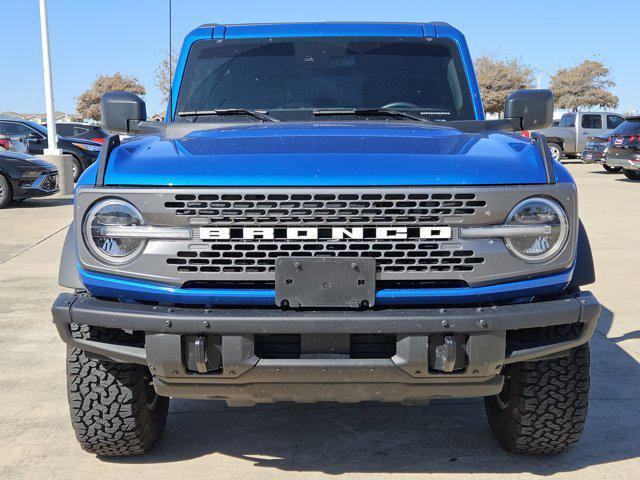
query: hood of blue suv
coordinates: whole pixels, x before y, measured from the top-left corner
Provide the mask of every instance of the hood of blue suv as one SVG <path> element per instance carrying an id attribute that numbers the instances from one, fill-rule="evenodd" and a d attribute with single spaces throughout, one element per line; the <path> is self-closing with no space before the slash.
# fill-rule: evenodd
<path id="1" fill-rule="evenodd" d="M 537 184 L 546 183 L 545 169 L 539 150 L 526 138 L 500 132 L 464 133 L 453 128 L 414 124 L 370 122 L 333 123 L 296 123 L 236 125 L 196 131 L 177 139 L 154 135 L 129 141 L 114 150 L 108 162 L 104 181 L 105 185 L 176 186 L 287 186 L 466 185 Z"/>

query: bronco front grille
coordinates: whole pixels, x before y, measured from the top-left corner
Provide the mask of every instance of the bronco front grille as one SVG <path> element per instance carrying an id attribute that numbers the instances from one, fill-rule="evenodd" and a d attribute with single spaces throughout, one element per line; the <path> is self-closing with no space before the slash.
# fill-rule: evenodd
<path id="1" fill-rule="evenodd" d="M 459 285 L 479 286 L 555 272 L 570 268 L 574 260 L 575 231 L 561 255 L 551 262 L 542 264 L 524 263 L 510 253 L 501 238 L 459 238 L 460 227 L 500 225 L 519 201 L 534 196 L 547 196 L 560 202 L 574 225 L 577 220 L 575 205 L 575 187 L 567 182 L 553 185 L 475 186 L 471 185 L 445 186 L 233 187 L 216 186 L 166 187 L 78 187 L 74 209 L 76 225 L 82 225 L 87 212 L 95 202 L 108 197 L 121 198 L 133 204 L 140 211 L 147 225 L 190 228 L 193 236 L 188 239 L 150 239 L 142 255 L 126 265 L 111 266 L 103 264 L 87 250 L 80 227 L 75 229 L 78 259 L 85 270 L 185 288 L 195 285 L 217 285 L 216 289 L 247 288 L 256 281 L 256 289 L 269 289 L 275 280 L 275 260 L 279 257 L 325 256 L 342 257 L 368 256 L 376 259 L 380 288 L 409 288 L 417 282 L 425 288 Z M 320 231 L 317 239 L 287 240 L 283 229 L 316 227 Z M 274 228 L 274 240 L 241 239 L 244 228 Z M 408 239 L 382 239 L 371 233 L 385 227 L 390 228 L 407 227 Z M 200 227 L 230 229 L 230 240 L 208 240 L 200 237 Z M 421 237 L 415 231 L 427 226 L 451 228 L 451 238 Z M 362 227 L 365 237 L 333 239 L 333 228 L 348 228 Z"/>
<path id="2" fill-rule="evenodd" d="M 455 215 L 465 216 L 474 215 L 486 207 L 486 201 L 477 198 L 475 193 L 439 193 L 350 193 L 336 194 L 328 193 L 254 194 L 178 194 L 170 201 L 165 202 L 164 206 L 180 216 L 197 217 L 206 217 L 212 224 L 249 226 L 256 225 L 348 225 L 352 226 L 369 225 L 412 225 L 418 223 L 437 223 L 445 216 Z"/>
<path id="3" fill-rule="evenodd" d="M 199 220 L 195 223 L 208 225 L 253 227 L 258 226 L 398 226 L 432 225 L 460 221 L 465 217 L 476 215 L 486 210 L 486 202 L 473 193 L 422 192 L 418 193 L 395 193 L 309 193 L 245 194 L 241 193 L 201 194 L 177 194 L 164 203 L 164 207 L 178 216 Z M 463 248 L 454 239 L 441 241 L 412 239 L 394 240 L 243 240 L 201 240 L 207 247 L 199 251 L 181 250 L 165 261 L 183 273 L 274 273 L 277 257 L 372 257 L 376 259 L 377 271 L 383 273 L 469 272 L 485 260 L 472 250 Z"/>
<path id="4" fill-rule="evenodd" d="M 485 262 L 483 258 L 475 255 L 474 250 L 454 250 L 435 242 L 422 243 L 418 242 L 373 240 L 355 241 L 243 241 L 208 241 L 207 249 L 199 252 L 185 250 L 177 252 L 176 256 L 166 260 L 167 264 L 176 266 L 177 272 L 232 273 L 258 273 L 275 272 L 275 258 L 282 257 L 375 257 L 378 272 L 465 272 L 472 271 L 475 265 Z"/>

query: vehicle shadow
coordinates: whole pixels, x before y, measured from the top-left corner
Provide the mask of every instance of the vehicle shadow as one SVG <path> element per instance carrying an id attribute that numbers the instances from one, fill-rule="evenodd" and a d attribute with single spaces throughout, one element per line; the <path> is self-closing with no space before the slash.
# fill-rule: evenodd
<path id="1" fill-rule="evenodd" d="M 27 199 L 20 201 L 12 201 L 9 205 L 10 208 L 18 208 L 22 209 L 27 208 L 35 208 L 52 207 L 64 205 L 72 205 L 74 201 L 73 196 L 70 196 L 62 198 L 33 198 Z"/>
<path id="2" fill-rule="evenodd" d="M 616 178 L 616 181 L 626 183 L 635 183 L 640 184 L 640 181 L 636 180 L 632 180 L 625 177 L 621 178 Z"/>
<path id="3" fill-rule="evenodd" d="M 585 433 L 579 445 L 567 453 L 552 457 L 514 456 L 503 451 L 490 432 L 485 418 L 482 399 L 433 401 L 429 406 L 415 407 L 367 403 L 356 405 L 326 404 L 299 405 L 295 404 L 262 405 L 252 408 L 230 408 L 219 402 L 173 401 L 165 434 L 151 453 L 143 457 L 103 458 L 105 462 L 133 464 L 177 462 L 216 453 L 253 462 L 254 466 L 288 472 L 322 472 L 328 474 L 357 473 L 531 473 L 543 475 L 579 470 L 592 465 L 608 463 L 640 457 L 640 444 L 637 434 L 640 429 L 640 364 L 616 344 L 620 341 L 639 337 L 638 331 L 616 338 L 606 338 L 614 319 L 614 313 L 605 308 L 597 331 L 592 341 L 592 390 L 589 416 Z"/>

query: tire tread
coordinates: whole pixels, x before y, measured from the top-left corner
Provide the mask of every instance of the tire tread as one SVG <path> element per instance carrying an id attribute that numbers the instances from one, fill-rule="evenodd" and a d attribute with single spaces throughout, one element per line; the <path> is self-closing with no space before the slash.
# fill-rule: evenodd
<path id="1" fill-rule="evenodd" d="M 588 343 L 570 351 L 568 356 L 536 362 L 524 362 L 510 366 L 511 382 L 509 400 L 505 410 L 500 407 L 495 397 L 486 397 L 485 403 L 491 429 L 503 447 L 509 452 L 539 455 L 557 454 L 565 451 L 578 442 L 583 431 L 588 409 L 589 377 L 590 359 Z"/>
<path id="2" fill-rule="evenodd" d="M 168 409 L 168 398 L 158 396 L 155 408 L 151 409 L 147 406 L 146 383 L 148 376 L 146 367 L 133 364 L 123 364 L 92 358 L 81 349 L 68 347 L 67 352 L 67 377 L 68 399 L 72 423 L 78 441 L 84 450 L 102 456 L 116 456 L 141 454 L 149 450 L 158 439 L 165 425 Z M 98 336 L 103 341 L 122 341 L 131 336 L 122 332 L 104 329 L 90 329 L 86 326 L 71 325 L 74 336 L 96 340 Z"/>

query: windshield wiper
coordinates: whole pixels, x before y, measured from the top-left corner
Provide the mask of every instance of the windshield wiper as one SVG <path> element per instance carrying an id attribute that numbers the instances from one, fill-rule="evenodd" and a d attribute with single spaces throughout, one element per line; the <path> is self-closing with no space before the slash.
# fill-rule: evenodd
<path id="1" fill-rule="evenodd" d="M 362 116 L 382 116 L 399 117 L 411 119 L 417 121 L 430 123 L 430 120 L 423 118 L 404 112 L 392 109 L 376 108 L 358 108 L 336 109 L 330 109 L 317 109 L 313 111 L 313 115 L 320 116 L 347 115 Z"/>
<path id="2" fill-rule="evenodd" d="M 276 122 L 280 122 L 280 120 L 269 116 L 267 110 L 257 110 L 238 108 L 228 108 L 226 109 L 200 110 L 178 112 L 177 115 L 181 117 L 194 117 L 212 115 L 217 115 L 221 116 L 228 115 L 246 115 L 265 121 Z"/>

